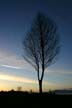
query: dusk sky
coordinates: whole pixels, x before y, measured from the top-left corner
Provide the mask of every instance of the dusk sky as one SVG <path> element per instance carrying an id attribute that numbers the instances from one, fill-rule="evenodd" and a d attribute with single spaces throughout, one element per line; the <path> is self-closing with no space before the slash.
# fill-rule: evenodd
<path id="1" fill-rule="evenodd" d="M 58 57 L 58 59 L 56 63 L 52 65 L 46 70 L 43 82 L 43 90 L 56 89 L 72 88 L 72 1 L 70 0 L 8 0 L 0 0 L 0 90 L 9 90 L 14 89 L 16 90 L 18 86 L 22 86 L 22 90 L 29 90 L 31 89 L 37 91 L 38 89 L 37 74 L 33 67 L 28 64 L 23 58 L 22 56 L 23 54 L 23 49 L 22 42 L 27 33 L 31 26 L 33 19 L 37 13 L 39 11 L 43 12 L 46 15 L 52 18 L 56 23 L 58 27 L 58 31 L 60 36 L 60 44 L 61 48 L 60 53 Z"/>

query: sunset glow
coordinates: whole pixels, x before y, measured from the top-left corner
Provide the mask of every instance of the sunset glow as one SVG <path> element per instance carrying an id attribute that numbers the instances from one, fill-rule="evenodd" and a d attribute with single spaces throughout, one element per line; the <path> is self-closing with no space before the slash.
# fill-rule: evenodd
<path id="1" fill-rule="evenodd" d="M 6 75 L 1 75 L 0 73 L 0 80 L 13 81 L 17 82 L 28 83 L 28 84 L 31 83 L 38 83 L 36 81 L 26 78 L 14 76 Z"/>

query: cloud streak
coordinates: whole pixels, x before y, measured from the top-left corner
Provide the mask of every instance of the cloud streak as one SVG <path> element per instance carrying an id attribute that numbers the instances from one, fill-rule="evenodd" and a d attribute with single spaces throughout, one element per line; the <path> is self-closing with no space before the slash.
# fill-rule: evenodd
<path id="1" fill-rule="evenodd" d="M 0 50 L 0 66 L 8 68 L 21 69 L 27 70 L 28 71 L 32 71 L 34 69 L 30 66 L 31 65 L 27 63 L 24 59 L 20 57 L 21 58 L 17 57 L 17 55 L 11 53 L 4 50 Z"/>
<path id="2" fill-rule="evenodd" d="M 62 69 L 57 70 L 59 69 L 52 70 L 54 69 L 49 69 L 51 70 L 46 70 L 46 74 L 57 75 L 68 75 L 66 74 L 71 75 L 72 75 L 72 71 L 70 71 Z"/>
<path id="3" fill-rule="evenodd" d="M 1 65 L 2 67 L 9 68 L 19 69 L 23 69 L 24 68 L 14 66 L 6 65 Z"/>
<path id="4" fill-rule="evenodd" d="M 11 81 L 21 83 L 25 83 L 32 84 L 33 83 L 34 84 L 38 82 L 36 81 L 28 78 L 22 77 L 14 76 L 2 74 L 0 74 L 0 80 Z"/>
<path id="5" fill-rule="evenodd" d="M 34 84 L 38 84 L 38 80 L 36 80 L 24 77 L 21 77 L 13 75 L 4 74 L 0 74 L 0 80 L 9 81 L 14 82 L 23 83 Z M 51 82 L 43 81 L 43 84 L 46 86 L 50 85 L 48 86 L 53 85 L 54 86 L 58 84 L 56 84 Z"/>

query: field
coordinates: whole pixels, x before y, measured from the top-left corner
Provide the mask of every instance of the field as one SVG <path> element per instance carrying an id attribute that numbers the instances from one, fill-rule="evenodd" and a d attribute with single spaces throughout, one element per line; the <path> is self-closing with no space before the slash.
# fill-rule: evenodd
<path id="1" fill-rule="evenodd" d="M 38 94 L 40 93 L 35 93 L 21 92 L 10 91 L 8 92 L 0 92 L 0 104 L 5 105 L 11 105 L 9 106 L 14 105 L 12 106 L 17 105 L 18 107 L 18 105 L 22 106 L 26 108 L 28 105 L 30 108 L 33 107 L 37 107 L 38 108 L 39 107 L 40 108 L 44 106 L 44 107 L 53 106 L 58 106 L 56 105 L 61 106 L 64 104 L 65 105 L 63 106 L 68 105 L 68 108 L 70 104 L 71 106 L 72 95 L 59 95 L 48 93 Z"/>

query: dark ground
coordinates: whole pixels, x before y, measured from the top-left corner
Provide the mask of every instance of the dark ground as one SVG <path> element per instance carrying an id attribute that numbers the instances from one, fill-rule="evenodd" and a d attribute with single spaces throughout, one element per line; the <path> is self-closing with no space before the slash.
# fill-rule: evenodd
<path id="1" fill-rule="evenodd" d="M 11 106 L 15 106 L 15 104 L 17 108 L 19 105 L 23 107 L 21 108 L 27 108 L 28 105 L 30 107 L 28 108 L 33 108 L 31 107 L 36 108 L 43 108 L 41 107 L 45 108 L 56 107 L 57 106 L 59 108 L 61 106 L 62 108 L 64 103 L 64 107 L 67 106 L 65 107 L 69 106 L 67 107 L 70 108 L 72 105 L 72 95 L 58 95 L 51 93 L 42 93 L 44 94 L 35 93 L 21 92 L 10 91 L 8 92 L 0 92 L 0 105 L 4 106 L 9 105 L 10 107 L 11 108 Z"/>

